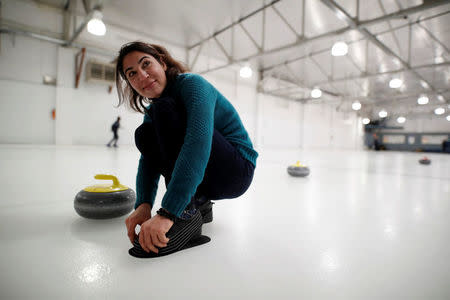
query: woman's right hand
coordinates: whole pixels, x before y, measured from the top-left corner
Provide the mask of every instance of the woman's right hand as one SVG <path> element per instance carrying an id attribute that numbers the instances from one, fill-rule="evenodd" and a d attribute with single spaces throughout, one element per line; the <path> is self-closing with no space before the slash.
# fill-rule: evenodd
<path id="1" fill-rule="evenodd" d="M 137 236 L 135 232 L 136 225 L 140 225 L 151 218 L 151 208 L 150 204 L 146 203 L 142 203 L 125 221 L 125 222 L 127 229 L 127 233 L 131 243 L 133 244 L 134 241 Z"/>

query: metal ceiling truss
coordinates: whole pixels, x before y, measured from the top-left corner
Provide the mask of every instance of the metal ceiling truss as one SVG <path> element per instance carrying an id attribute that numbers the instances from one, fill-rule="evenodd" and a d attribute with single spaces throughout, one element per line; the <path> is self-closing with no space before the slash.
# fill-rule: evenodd
<path id="1" fill-rule="evenodd" d="M 360 0 L 356 0 L 356 18 L 352 18 L 347 12 L 334 1 L 330 0 L 320 0 L 332 10 L 338 18 L 345 20 L 349 26 L 340 29 L 309 37 L 305 37 L 305 2 L 314 0 L 301 0 L 302 10 L 301 20 L 302 24 L 300 34 L 275 6 L 281 0 L 274 0 L 231 24 L 215 32 L 210 36 L 187 48 L 188 53 L 196 50 L 193 60 L 187 64 L 194 67 L 205 48 L 204 45 L 213 39 L 228 60 L 224 65 L 199 71 L 202 73 L 212 72 L 223 68 L 297 47 L 319 40 L 344 34 L 351 30 L 358 30 L 364 37 L 347 43 L 351 44 L 364 40 L 366 41 L 365 66 L 359 66 L 353 58 L 347 54 L 347 58 L 360 74 L 343 78 L 334 78 L 334 58 L 332 58 L 331 76 L 314 60 L 314 56 L 331 50 L 329 48 L 318 51 L 274 65 L 259 70 L 260 77 L 263 81 L 265 76 L 281 66 L 286 70 L 290 77 L 287 81 L 299 88 L 306 89 L 311 89 L 316 86 L 327 84 L 337 90 L 332 84 L 337 82 L 356 81 L 367 78 L 403 72 L 410 72 L 427 85 L 436 94 L 443 92 L 438 90 L 420 75 L 417 71 L 424 68 L 447 66 L 447 62 L 411 67 L 411 36 L 414 24 L 418 27 L 448 55 L 450 54 L 448 47 L 436 37 L 433 33 L 420 23 L 427 20 L 448 14 L 450 11 L 441 12 L 435 15 L 419 19 L 415 21 L 409 20 L 408 24 L 393 27 L 389 20 L 404 18 L 412 14 L 450 3 L 448 0 L 425 0 L 420 5 L 403 9 L 397 0 L 399 11 L 364 21 L 359 21 Z M 86 21 L 70 34 L 70 17 L 76 16 L 73 12 L 74 0 L 67 0 L 64 6 L 64 38 L 57 38 L 31 28 L 21 27 L 16 24 L 9 24 L 3 20 L 0 33 L 20 34 L 62 45 L 82 47 L 74 42 L 84 26 Z M 266 9 L 272 9 L 289 30 L 293 32 L 297 38 L 295 42 L 270 49 L 265 49 L 266 27 Z M 389 56 L 396 58 L 403 68 L 396 70 L 371 74 L 368 73 L 368 48 L 369 41 Z M 304 82 L 288 64 L 299 60 L 309 58 L 321 73 L 325 76 L 326 80 L 319 82 L 309 83 L 313 86 L 306 86 Z M 400 44 L 394 32 L 404 27 L 408 27 L 409 42 L 406 61 L 391 50 L 376 37 L 390 32 L 398 49 Z M 239 26 L 258 51 L 256 53 L 242 58 L 237 58 L 234 52 L 234 32 L 235 26 Z M 256 39 L 243 24 L 244 21 L 258 14 L 262 14 L 261 44 Z M 218 35 L 231 29 L 231 53 L 229 53 L 218 39 Z M 374 34 L 370 33 L 365 27 L 387 22 L 390 29 Z M 101 7 L 102 1 L 83 0 L 82 2 L 86 11 L 95 4 Z M 277 92 L 288 92 L 296 87 L 283 87 L 269 91 L 275 96 Z M 347 96 L 323 89 L 324 94 L 341 98 Z M 94 52 L 109 53 L 106 49 L 87 47 Z M 378 0 L 378 5 L 384 14 L 386 11 L 382 2 Z M 265 92 L 260 84 L 258 90 Z M 362 100 L 367 99 L 363 97 L 357 97 Z M 294 100 L 309 100 L 309 98 Z M 284 98 L 287 96 L 278 95 Z"/>
<path id="2" fill-rule="evenodd" d="M 336 16 L 347 23 L 348 27 L 310 37 L 304 36 L 305 22 L 305 2 L 311 0 L 302 0 L 302 32 L 298 33 L 292 25 L 274 5 L 279 1 L 272 1 L 255 11 L 241 18 L 237 21 L 215 32 L 209 37 L 188 47 L 188 52 L 197 51 L 193 60 L 189 64 L 191 69 L 195 67 L 198 58 L 204 48 L 203 45 L 211 40 L 215 40 L 221 50 L 227 58 L 227 62 L 221 66 L 199 70 L 202 74 L 222 69 L 236 64 L 240 64 L 258 58 L 303 45 L 311 42 L 344 34 L 351 30 L 356 30 L 364 37 L 349 44 L 366 40 L 365 66 L 359 66 L 353 58 L 348 55 L 346 57 L 359 73 L 359 75 L 342 78 L 335 78 L 333 64 L 330 76 L 314 58 L 315 55 L 331 50 L 328 48 L 258 70 L 263 80 L 268 71 L 280 67 L 288 71 L 291 79 L 282 78 L 283 80 L 294 84 L 303 89 L 311 89 L 318 85 L 328 84 L 336 90 L 340 91 L 332 83 L 353 80 L 357 85 L 357 80 L 378 76 L 403 72 L 410 72 L 427 85 L 435 95 L 441 92 L 416 71 L 420 69 L 448 65 L 448 63 L 411 67 L 411 34 L 413 25 L 417 25 L 425 31 L 427 35 L 449 54 L 449 49 L 434 35 L 419 22 L 441 16 L 449 13 L 449 11 L 415 21 L 410 20 L 408 24 L 395 27 L 388 21 L 406 17 L 411 14 L 450 3 L 446 0 L 424 0 L 421 5 L 403 9 L 398 1 L 396 1 L 400 11 L 388 14 L 382 2 L 378 0 L 378 6 L 385 15 L 365 21 L 359 21 L 360 0 L 356 0 L 357 17 L 353 18 L 340 6 L 333 0 L 321 0 L 321 2 L 333 11 Z M 283 22 L 289 30 L 293 32 L 297 38 L 296 42 L 268 50 L 264 48 L 265 32 L 265 17 L 266 9 L 272 9 Z M 238 25 L 257 49 L 257 53 L 243 58 L 238 58 L 234 55 L 227 52 L 224 46 L 217 40 L 217 35 L 233 28 Z M 368 74 L 368 47 L 369 41 L 387 55 L 396 59 L 403 66 L 399 70 Z M 307 87 L 288 64 L 299 60 L 308 58 L 327 79 L 326 81 L 318 82 Z M 398 55 L 376 37 L 386 33 L 391 33 L 394 42 L 400 53 L 401 49 L 399 40 L 394 31 L 404 27 L 408 27 L 409 42 L 407 51 L 408 57 L 406 61 Z M 256 39 L 243 24 L 245 20 L 262 12 L 262 44 L 257 44 Z M 311 98 L 300 99 L 278 94 L 276 92 L 287 92 L 294 87 L 280 87 L 269 92 L 259 87 L 261 92 L 293 100 L 304 101 L 310 100 Z M 387 22 L 389 29 L 374 35 L 365 28 L 383 22 Z M 332 96 L 354 98 L 354 97 L 325 90 L 324 93 Z M 234 40 L 234 31 L 232 31 L 232 40 Z M 357 97 L 362 100 L 368 97 Z"/>
<path id="3" fill-rule="evenodd" d="M 450 65 L 450 62 L 446 62 L 421 65 L 408 68 L 410 69 L 404 68 L 394 70 L 375 73 L 368 73 L 367 62 L 368 64 L 368 39 L 362 38 L 346 43 L 350 45 L 364 40 L 366 41 L 365 62 L 364 72 L 349 55 L 345 55 L 361 73 L 359 75 L 340 78 L 335 78 L 334 74 L 328 75 L 326 80 L 311 83 L 314 86 L 322 86 L 326 84 L 329 84 L 348 81 L 354 81 L 359 88 L 359 84 L 358 80 L 406 72 L 411 70 L 416 71 L 421 69 L 442 67 Z M 262 69 L 263 75 L 279 68 L 284 68 L 295 62 L 324 53 L 329 52 L 329 48 L 325 48 L 293 59 L 291 59 L 279 64 L 272 65 Z M 424 18 L 408 24 L 395 27 L 377 34 L 378 35 L 392 32 L 401 28 L 408 27 L 411 31 L 411 26 L 416 24 L 420 25 L 421 22 L 445 15 L 450 13 L 450 11 L 446 11 L 446 12 Z M 355 97 L 348 95 L 340 95 L 343 97 L 348 97 L 355 100 L 370 100 L 367 95 L 365 96 Z M 287 88 L 282 87 L 277 89 L 271 89 L 272 96 L 273 94 L 286 92 Z M 410 59 L 410 55 L 411 43 L 408 44 L 408 62 Z M 448 54 L 447 47 L 442 47 Z M 309 98 L 305 99 L 297 99 L 301 101 L 310 99 Z M 436 91 L 437 95 L 443 91 Z M 291 87 L 290 90 L 295 89 Z M 435 36 L 433 39 L 437 39 Z"/>
<path id="4" fill-rule="evenodd" d="M 243 58 L 236 58 L 235 56 L 227 54 L 232 60 L 219 67 L 209 68 L 205 70 L 200 70 L 200 73 L 207 73 L 231 66 L 230 65 L 242 63 L 257 58 L 262 57 L 279 52 L 283 50 L 291 49 L 310 42 L 325 38 L 343 34 L 351 30 L 358 29 L 362 29 L 369 26 L 384 22 L 389 20 L 396 19 L 415 13 L 426 10 L 446 4 L 448 4 L 448 0 L 424 0 L 423 4 L 405 9 L 402 9 L 396 12 L 379 17 L 364 21 L 358 21 L 350 18 L 352 24 L 344 28 L 324 33 L 316 36 L 308 37 L 304 36 L 305 19 L 304 15 L 305 11 L 305 0 L 301 0 L 303 8 L 302 23 L 302 33 L 300 34 L 296 33 L 298 38 L 295 42 L 275 48 L 269 50 L 264 48 L 265 22 L 265 10 L 271 8 L 277 13 L 284 22 L 289 24 L 288 27 L 293 29 L 293 27 L 280 12 L 275 8 L 271 7 L 281 0 L 276 0 L 269 3 L 223 28 L 215 32 L 210 36 L 188 47 L 187 46 L 188 53 L 201 45 L 213 39 L 218 35 L 232 29 L 235 25 L 243 26 L 241 23 L 251 17 L 262 12 L 263 16 L 263 24 L 262 28 L 263 42 L 258 48 L 263 50 Z M 196 65 L 188 61 L 188 64 L 191 69 Z M 335 4 L 335 1 L 324 1 L 327 3 Z M 357 0 L 359 8 L 359 0 Z"/>
<path id="5" fill-rule="evenodd" d="M 410 64 L 404 60 L 383 43 L 374 35 L 365 28 L 358 27 L 357 22 L 338 4 L 332 0 L 320 0 L 335 13 L 337 17 L 346 21 L 349 26 L 357 30 L 370 41 L 386 54 L 397 59 L 405 69 L 407 69 L 413 73 L 416 77 L 424 81 L 435 93 L 436 88 L 429 82 L 418 73 L 414 70 L 412 70 Z"/>
<path id="6" fill-rule="evenodd" d="M 411 99 L 416 99 L 424 94 L 420 92 L 412 92 L 414 93 L 403 94 L 399 94 L 390 96 L 377 99 L 376 97 L 372 100 L 377 100 L 371 103 L 366 101 L 365 106 L 366 108 L 375 107 L 393 107 L 397 106 L 401 107 L 405 105 L 405 103 L 409 104 L 415 107 L 444 106 L 448 104 L 442 103 L 438 100 L 437 102 L 431 99 L 429 103 L 423 106 L 417 105 L 416 101 L 412 102 Z M 450 91 L 449 89 L 445 89 L 440 92 L 446 93 Z M 359 100 L 356 98 L 349 98 L 348 101 Z M 364 111 L 364 109 L 361 110 Z"/>
<path id="7" fill-rule="evenodd" d="M 425 18 L 421 18 L 415 21 L 413 21 L 407 24 L 396 26 L 391 29 L 379 32 L 375 35 L 377 36 L 392 32 L 401 29 L 405 27 L 409 27 L 410 31 L 413 25 L 420 25 L 420 23 L 426 21 L 446 15 L 450 14 L 450 10 L 436 15 L 429 16 Z M 323 49 L 315 51 L 305 55 L 287 60 L 286 60 L 281 63 L 276 64 L 265 67 L 260 70 L 263 71 L 267 71 L 283 65 L 287 63 L 292 63 L 299 60 L 306 58 L 309 56 L 314 56 L 320 54 L 325 53 L 330 51 L 330 47 L 328 47 Z M 365 37 L 357 39 L 351 41 L 345 41 L 349 45 L 362 41 L 366 41 L 366 53 L 365 57 L 368 57 L 367 53 L 368 49 L 367 45 L 369 41 Z M 412 48 L 408 47 L 408 51 Z M 367 67 L 365 67 L 366 73 L 367 71 Z M 411 32 L 408 33 L 411 34 Z M 367 64 L 367 58 L 366 62 Z"/>
<path id="8" fill-rule="evenodd" d="M 401 115 L 407 117 L 416 114 L 430 114 L 434 115 L 434 110 L 439 107 L 444 107 L 447 105 L 444 103 L 430 103 L 426 105 L 419 105 L 415 102 L 411 102 L 410 99 L 418 96 L 421 94 L 414 93 L 404 95 L 400 95 L 396 97 L 376 103 L 364 105 L 363 109 L 359 110 L 357 115 L 363 116 L 376 115 L 380 109 L 389 109 L 389 113 L 390 117 Z M 445 92 L 450 91 L 448 88 Z"/>
<path id="9" fill-rule="evenodd" d="M 438 95 L 447 91 L 438 90 L 418 72 L 417 73 L 418 68 L 412 68 L 410 64 L 411 50 L 411 25 L 409 29 L 408 62 L 404 61 L 400 56 L 395 53 L 366 29 L 364 28 L 358 28 L 355 20 L 341 7 L 335 2 L 331 0 L 320 0 L 336 14 L 336 16 L 346 21 L 349 26 L 356 29 L 365 37 L 386 54 L 396 59 L 403 67 L 403 71 L 409 72 L 416 76 L 425 87 L 431 89 L 432 94 Z M 383 103 L 391 103 L 394 99 L 398 100 L 399 99 L 386 94 L 383 98 L 388 100 L 383 102 L 379 101 L 374 105 L 383 105 Z M 425 28 L 425 32 L 435 41 L 439 41 L 438 43 L 442 44 L 436 37 L 424 27 L 417 23 L 421 28 Z M 411 103 L 411 98 L 419 96 L 421 94 L 407 97 L 403 97 L 400 99 L 406 99 Z M 378 97 L 374 95 L 369 95 L 366 97 L 374 100 Z M 380 2 L 378 2 L 384 13 L 385 11 Z M 448 50 L 445 46 L 444 48 L 448 54 Z M 326 84 L 330 84 L 329 80 Z M 392 30 L 392 28 L 389 24 L 390 29 Z M 394 36 L 396 35 L 392 32 Z M 364 74 L 361 74 L 362 77 Z M 400 46 L 399 51 L 400 53 Z"/>

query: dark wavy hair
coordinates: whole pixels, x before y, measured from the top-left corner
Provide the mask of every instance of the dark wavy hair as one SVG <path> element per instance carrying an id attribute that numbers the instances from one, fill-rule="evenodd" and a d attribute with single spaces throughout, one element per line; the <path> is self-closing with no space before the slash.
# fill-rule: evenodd
<path id="1" fill-rule="evenodd" d="M 123 70 L 123 60 L 126 55 L 134 51 L 138 51 L 146 53 L 154 57 L 160 64 L 164 63 L 168 67 L 165 72 L 167 79 L 167 84 L 174 82 L 178 74 L 184 73 L 189 71 L 185 65 L 179 61 L 175 60 L 169 53 L 165 47 L 159 45 L 146 43 L 138 41 L 133 42 L 122 45 L 117 58 L 116 71 L 116 87 L 118 92 L 119 102 L 118 106 L 124 103 L 128 104 L 133 111 L 144 113 L 144 103 L 150 103 L 152 100 L 142 96 L 132 88 L 131 84 L 129 83 Z"/>

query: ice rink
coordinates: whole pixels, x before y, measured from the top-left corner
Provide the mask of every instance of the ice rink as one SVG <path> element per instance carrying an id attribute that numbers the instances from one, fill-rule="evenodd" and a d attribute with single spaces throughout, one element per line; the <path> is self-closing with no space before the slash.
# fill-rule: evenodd
<path id="1" fill-rule="evenodd" d="M 214 222 L 203 225 L 203 233 L 211 237 L 211 243 L 155 259 L 138 259 L 127 255 L 131 244 L 127 238 L 124 217 L 108 220 L 90 220 L 79 217 L 74 210 L 73 201 L 76 193 L 86 186 L 98 183 L 93 177 L 97 173 L 116 174 L 122 183 L 134 189 L 138 152 L 135 148 L 126 146 L 115 149 L 97 146 L 72 146 L 0 145 L 0 187 L 2 191 L 0 206 L 0 299 L 304 299 L 450 299 L 450 156 L 445 154 L 427 154 L 433 164 L 426 166 L 417 163 L 424 153 L 350 151 L 260 151 L 253 183 L 246 194 L 237 199 L 218 201 L 214 207 Z M 288 175 L 285 168 L 298 160 L 309 166 L 312 172 L 308 178 L 295 178 Z M 161 179 L 155 209 L 159 206 L 164 190 Z"/>

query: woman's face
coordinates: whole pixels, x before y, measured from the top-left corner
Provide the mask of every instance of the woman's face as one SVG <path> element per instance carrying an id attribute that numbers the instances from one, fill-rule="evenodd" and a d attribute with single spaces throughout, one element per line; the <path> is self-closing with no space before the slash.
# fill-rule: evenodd
<path id="1" fill-rule="evenodd" d="M 159 98 L 166 87 L 167 81 L 165 73 L 167 67 L 164 62 L 160 63 L 151 55 L 147 53 L 138 51 L 133 51 L 126 55 L 123 60 L 123 70 L 128 81 L 135 90 L 142 96 L 148 98 Z"/>

